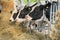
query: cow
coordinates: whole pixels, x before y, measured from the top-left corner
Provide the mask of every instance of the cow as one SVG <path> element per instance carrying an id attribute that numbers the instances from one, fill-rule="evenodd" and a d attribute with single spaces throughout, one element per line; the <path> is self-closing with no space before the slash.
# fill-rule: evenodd
<path id="1" fill-rule="evenodd" d="M 43 20 L 45 18 L 46 19 L 46 17 L 45 16 L 43 16 L 43 9 L 45 10 L 45 9 L 48 9 L 51 6 L 51 3 L 49 2 L 47 4 L 44 4 L 44 5 L 39 5 L 39 6 L 37 6 L 34 8 L 34 10 L 28 12 L 25 11 L 25 12 L 23 12 L 21 11 L 21 14 L 18 16 L 19 18 L 23 18 L 24 20 L 22 20 L 22 21 L 28 21 L 27 26 L 28 27 L 28 25 L 30 26 L 31 23 L 31 20 L 35 22 L 39 20 L 40 21 L 40 20 Z M 16 19 L 17 22 L 21 22 L 21 19 Z M 23 15 L 22 13 L 24 13 Z M 35 23 L 32 23 L 35 24 Z M 31 26 L 30 29 L 31 29 Z M 27 10 L 25 9 L 25 10 Z M 45 13 L 44 13 L 45 14 Z M 48 19 L 47 19 L 48 20 Z M 49 22 L 49 21 L 48 22 Z M 37 26 L 37 25 L 36 26 Z"/>
<path id="2" fill-rule="evenodd" d="M 27 10 L 31 8 L 30 6 L 30 8 L 24 8 L 21 12 L 17 19 L 18 21 L 18 18 L 25 18 L 25 14 L 26 15 L 31 11 L 27 12 L 29 11 L 26 12 L 26 9 L 27 9 Z M 48 4 L 44 6 L 48 6 L 47 5 L 49 6 L 50 5 Z M 42 6 L 43 6 L 43 5 L 39 5 Z M 38 6 L 37 7 L 38 9 Z M 34 8 L 34 10 L 35 10 L 35 9 Z M 23 11 L 24 11 L 24 12 L 23 13 Z"/>
<path id="3" fill-rule="evenodd" d="M 51 24 L 49 22 L 50 21 L 50 17 L 47 17 L 47 13 L 50 16 L 50 13 L 49 12 L 50 12 L 50 6 L 51 6 L 51 3 L 49 2 L 47 4 L 36 6 L 33 11 L 31 11 L 32 10 L 30 6 L 27 7 L 25 6 L 23 10 L 21 10 L 20 14 L 18 14 L 17 18 L 16 18 L 16 22 L 20 22 L 20 23 L 24 21 L 28 21 L 28 23 L 27 23 L 30 26 L 31 23 L 31 20 L 34 21 L 35 23 L 32 24 L 36 24 L 36 21 L 40 21 L 40 20 L 43 21 L 44 18 L 44 21 L 46 21 L 48 24 Z M 38 29 L 39 29 L 39 26 L 38 26 Z M 45 11 L 43 12 L 43 10 Z M 31 10 L 28 9 L 31 9 Z M 31 29 L 31 26 L 30 29 Z M 49 10 L 49 11 L 48 10 Z M 37 26 L 37 25 L 36 26 Z"/>
<path id="4" fill-rule="evenodd" d="M 24 18 L 24 15 L 25 15 L 28 13 L 32 10 L 32 7 L 34 7 L 37 3 L 34 4 L 32 6 L 26 6 L 26 5 L 25 6 L 21 6 L 21 8 L 20 9 L 17 9 L 13 11 L 10 19 L 10 22 L 13 22 L 16 21 L 16 19 L 18 19 L 18 14 L 20 18 Z M 17 8 L 18 8 L 18 7 Z M 26 14 L 25 13 L 26 13 Z M 20 14 L 20 15 L 19 14 Z M 23 15 L 23 16 L 22 16 Z M 22 19 L 21 19 L 22 20 Z"/>

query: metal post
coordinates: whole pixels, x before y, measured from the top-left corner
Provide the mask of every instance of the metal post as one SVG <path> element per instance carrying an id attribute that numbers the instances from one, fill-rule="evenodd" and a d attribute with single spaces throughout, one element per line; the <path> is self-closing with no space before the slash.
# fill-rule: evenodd
<path id="1" fill-rule="evenodd" d="M 53 25 L 55 22 L 56 14 L 57 10 L 58 6 L 57 8 L 57 3 L 53 3 Z M 58 1 L 59 0 L 57 0 L 57 1 Z"/>
<path id="2" fill-rule="evenodd" d="M 52 5 L 51 5 L 50 16 L 50 23 L 53 21 L 51 20 L 52 18 Z M 52 4 L 52 0 L 50 0 L 51 2 Z"/>

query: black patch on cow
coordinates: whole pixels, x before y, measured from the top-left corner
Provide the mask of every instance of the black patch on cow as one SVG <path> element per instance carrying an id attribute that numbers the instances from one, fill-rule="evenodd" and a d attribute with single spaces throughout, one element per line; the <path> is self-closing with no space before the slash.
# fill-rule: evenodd
<path id="1" fill-rule="evenodd" d="M 33 9 L 30 7 L 26 7 L 22 10 L 21 11 L 19 17 L 20 18 L 25 18 L 25 14 L 26 15 Z"/>
<path id="2" fill-rule="evenodd" d="M 45 10 L 45 14 L 49 21 L 50 19 L 50 11 L 51 3 L 49 1 L 47 4 L 38 6 L 33 10 L 35 11 L 33 11 L 28 15 L 33 18 L 32 19 L 32 20 L 36 20 L 41 18 L 43 15 L 43 10 Z"/>
<path id="3" fill-rule="evenodd" d="M 18 12 L 13 14 L 13 19 L 15 20 L 19 12 L 18 10 Z"/>
<path id="4" fill-rule="evenodd" d="M 44 6 L 45 14 L 49 21 L 50 21 L 50 13 L 51 3 L 49 2 L 45 5 Z"/>
<path id="5" fill-rule="evenodd" d="M 32 19 L 32 20 L 36 20 L 41 18 L 43 14 L 43 7 L 45 6 L 41 5 L 39 6 L 38 6 L 28 15 L 33 18 Z"/>
<path id="6" fill-rule="evenodd" d="M 35 5 L 29 6 L 25 6 L 23 10 L 21 10 L 19 17 L 20 18 L 25 18 L 25 16 L 32 10 L 32 6 L 33 7 L 38 3 L 33 4 Z"/>

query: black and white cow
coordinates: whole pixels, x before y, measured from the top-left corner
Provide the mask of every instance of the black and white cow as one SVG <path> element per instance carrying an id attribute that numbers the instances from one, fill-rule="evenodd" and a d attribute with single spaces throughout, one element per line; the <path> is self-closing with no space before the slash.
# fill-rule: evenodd
<path id="1" fill-rule="evenodd" d="M 20 18 L 20 21 L 22 21 L 25 20 L 23 19 L 25 15 L 27 15 L 32 10 L 32 7 L 34 7 L 37 3 L 34 4 L 32 6 L 26 6 L 27 5 L 23 6 L 20 9 L 17 9 L 13 11 L 10 20 L 12 22 L 16 21 L 18 19 L 18 16 Z M 20 15 L 19 15 L 20 14 Z M 23 19 L 23 20 L 22 20 Z"/>
<path id="2" fill-rule="evenodd" d="M 18 16 L 18 19 L 16 19 L 17 22 L 21 22 L 21 19 L 23 18 L 23 20 L 22 21 L 27 21 L 30 22 L 32 19 L 33 21 L 38 21 L 38 20 L 40 21 L 41 20 L 42 21 L 45 18 L 46 19 L 46 17 L 45 17 L 47 15 L 43 16 L 43 10 L 48 10 L 48 8 L 50 8 L 51 5 L 51 3 L 49 2 L 47 4 L 44 4 L 44 5 L 41 4 L 41 5 L 35 7 L 34 10 L 30 11 L 29 12 L 25 11 L 26 9 L 25 10 L 21 11 L 20 15 Z M 26 24 L 30 26 L 29 23 Z M 44 13 L 45 15 L 46 13 Z M 47 19 L 46 21 L 48 21 Z M 25 11 L 25 12 L 22 11 Z M 32 24 L 30 23 L 30 24 Z M 49 13 L 48 13 L 49 14 Z"/>

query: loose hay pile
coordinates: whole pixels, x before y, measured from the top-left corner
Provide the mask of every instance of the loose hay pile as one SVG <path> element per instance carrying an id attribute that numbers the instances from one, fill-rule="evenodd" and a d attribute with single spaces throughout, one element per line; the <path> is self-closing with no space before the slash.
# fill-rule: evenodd
<path id="1" fill-rule="evenodd" d="M 5 0 L 5 1 L 1 1 L 2 4 L 3 4 L 2 6 L 3 6 L 2 13 L 0 14 L 0 40 L 46 40 L 45 36 L 44 35 L 39 33 L 38 34 L 34 32 L 32 34 L 27 33 L 26 28 L 20 26 L 15 24 L 12 24 L 9 22 L 9 19 L 11 15 L 10 13 L 11 10 L 13 10 L 13 2 L 7 1 Z M 6 2 L 5 2 L 6 1 Z"/>
<path id="2" fill-rule="evenodd" d="M 52 27 L 51 32 L 50 36 L 52 39 L 53 40 L 60 40 L 60 9 L 57 13 L 56 20 L 56 22 L 54 26 L 52 26 L 53 28 Z"/>

